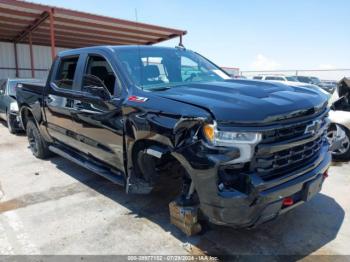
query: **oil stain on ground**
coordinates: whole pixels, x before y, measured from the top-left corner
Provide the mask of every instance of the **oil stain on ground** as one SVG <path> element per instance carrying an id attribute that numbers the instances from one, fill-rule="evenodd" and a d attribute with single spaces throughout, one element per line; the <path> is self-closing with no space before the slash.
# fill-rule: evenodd
<path id="1" fill-rule="evenodd" d="M 93 196 L 97 194 L 95 191 L 89 190 L 84 186 L 80 183 L 75 183 L 67 186 L 53 187 L 45 191 L 30 193 L 23 195 L 17 198 L 2 202 L 0 202 L 0 214 L 4 212 L 37 204 L 41 203 L 60 199 L 65 197 L 83 192 Z M 97 184 L 101 181 L 96 181 L 95 177 L 86 183 L 93 183 Z M 1 186 L 0 191 L 1 193 Z"/>

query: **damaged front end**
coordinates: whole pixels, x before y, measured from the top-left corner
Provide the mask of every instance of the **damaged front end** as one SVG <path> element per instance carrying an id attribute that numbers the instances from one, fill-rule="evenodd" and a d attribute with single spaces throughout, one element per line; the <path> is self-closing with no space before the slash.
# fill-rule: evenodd
<path id="1" fill-rule="evenodd" d="M 187 146 L 179 148 L 172 153 L 185 168 L 194 183 L 200 204 L 200 210 L 212 223 L 237 227 L 251 227 L 272 219 L 285 212 L 311 199 L 321 188 L 331 161 L 326 134 L 329 123 L 326 110 L 315 118 L 310 118 L 299 121 L 291 121 L 283 125 L 274 125 L 262 127 L 238 127 L 241 131 L 237 132 L 235 127 L 222 127 L 214 123 L 214 138 L 210 140 L 210 132 L 205 130 L 205 124 L 201 130 L 205 137 Z M 218 132 L 225 130 L 226 134 Z M 229 138 L 231 145 L 227 144 Z"/>
<path id="2" fill-rule="evenodd" d="M 198 208 L 207 219 L 216 224 L 237 227 L 251 227 L 272 219 L 285 212 L 309 200 L 320 190 L 328 169 L 331 159 L 328 149 L 326 134 L 329 123 L 327 116 L 328 110 L 324 109 L 313 114 L 297 118 L 292 118 L 270 124 L 242 126 L 243 125 L 231 126 L 217 122 L 208 114 L 197 117 L 177 117 L 171 114 L 149 113 L 135 113 L 129 120 L 134 120 L 129 129 L 134 131 L 127 138 L 128 151 L 133 162 L 129 164 L 129 179 L 127 188 L 130 193 L 149 192 L 154 189 L 161 177 L 179 176 L 182 180 L 182 187 L 176 199 L 176 205 L 171 205 L 176 215 L 182 207 L 194 208 L 190 213 Z M 197 228 L 196 223 L 191 223 L 186 232 L 191 232 Z M 140 164 L 138 156 L 135 151 L 146 159 Z"/>

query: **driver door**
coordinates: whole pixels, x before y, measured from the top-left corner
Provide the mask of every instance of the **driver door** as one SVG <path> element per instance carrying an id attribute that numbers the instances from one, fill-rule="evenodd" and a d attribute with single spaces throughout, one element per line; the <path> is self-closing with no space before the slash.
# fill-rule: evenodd
<path id="1" fill-rule="evenodd" d="M 76 130 L 81 151 L 93 158 L 119 170 L 124 171 L 123 150 L 123 128 L 121 102 L 119 95 L 121 89 L 121 85 L 116 74 L 108 60 L 102 54 L 88 54 L 86 57 L 85 67 L 83 69 L 83 78 L 81 86 L 81 97 L 74 99 L 74 107 L 73 120 Z"/>

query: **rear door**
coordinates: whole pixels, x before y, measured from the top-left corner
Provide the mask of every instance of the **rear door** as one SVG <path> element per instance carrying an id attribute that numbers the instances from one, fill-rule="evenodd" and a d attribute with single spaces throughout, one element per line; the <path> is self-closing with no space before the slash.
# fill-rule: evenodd
<path id="1" fill-rule="evenodd" d="M 75 109 L 73 115 L 74 126 L 76 126 L 80 144 L 80 150 L 94 158 L 107 164 L 114 168 L 124 171 L 123 158 L 123 117 L 121 107 L 121 83 L 115 70 L 112 65 L 103 54 L 97 53 L 86 54 L 84 66 L 82 68 L 82 76 L 81 90 L 82 96 L 74 100 L 74 105 Z M 103 95 L 93 90 L 98 87 L 103 91 Z"/>
<path id="2" fill-rule="evenodd" d="M 53 73 L 51 76 L 50 82 L 46 88 L 44 96 L 44 110 L 47 122 L 47 128 L 50 135 L 54 138 L 63 143 L 72 147 L 78 148 L 79 144 L 77 142 L 76 129 L 73 124 L 72 117 L 72 113 L 74 109 L 74 102 L 77 97 L 80 97 L 79 88 L 79 77 L 77 73 L 81 62 L 81 57 L 78 55 L 70 55 L 72 56 L 60 57 L 53 66 Z"/>

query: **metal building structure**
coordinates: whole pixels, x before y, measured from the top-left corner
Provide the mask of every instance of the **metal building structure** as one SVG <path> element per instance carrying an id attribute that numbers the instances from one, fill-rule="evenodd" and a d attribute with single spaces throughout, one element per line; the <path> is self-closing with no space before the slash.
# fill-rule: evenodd
<path id="1" fill-rule="evenodd" d="M 182 45 L 182 37 L 187 31 L 114 18 L 50 6 L 15 0 L 0 0 L 0 76 L 5 75 L 21 77 L 41 77 L 47 74 L 48 66 L 61 48 L 75 48 L 98 45 L 150 45 L 174 38 L 179 36 Z"/>

